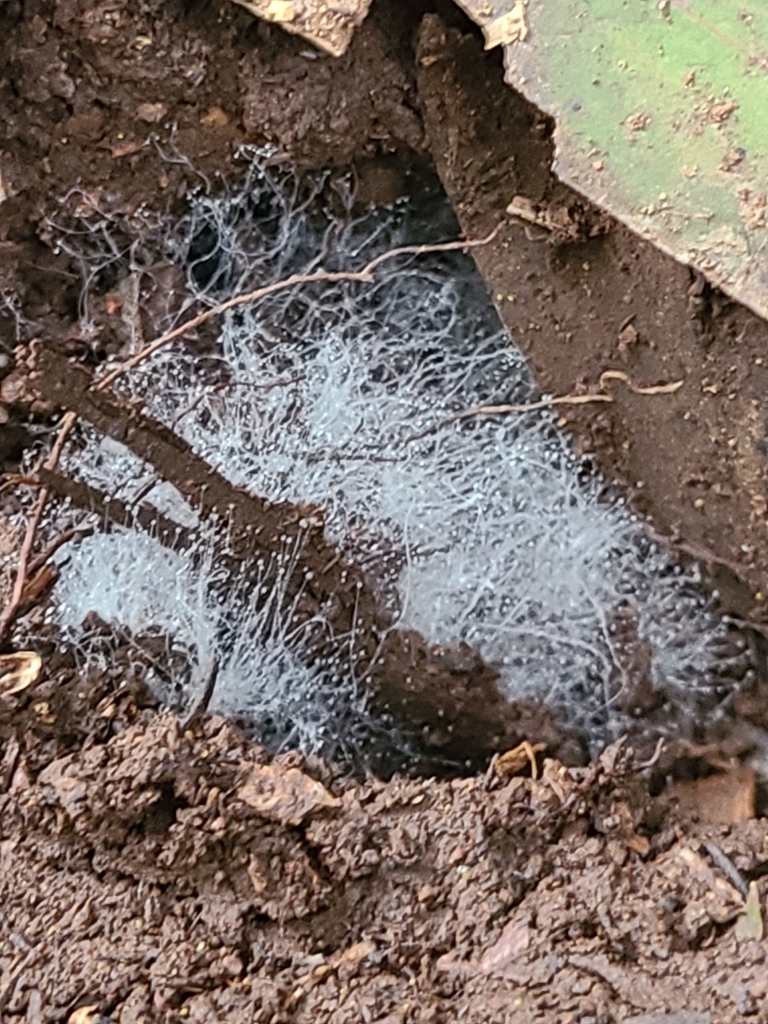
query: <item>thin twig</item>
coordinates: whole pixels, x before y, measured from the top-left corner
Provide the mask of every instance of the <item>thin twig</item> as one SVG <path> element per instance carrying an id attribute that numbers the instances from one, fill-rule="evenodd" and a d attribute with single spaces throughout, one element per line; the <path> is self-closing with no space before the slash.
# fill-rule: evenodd
<path id="1" fill-rule="evenodd" d="M 531 403 L 515 404 L 506 404 L 491 406 L 480 406 L 458 412 L 443 418 L 419 432 L 409 435 L 398 443 L 407 444 L 420 439 L 454 422 L 479 416 L 500 415 L 529 412 L 564 405 L 583 405 L 593 403 L 614 403 L 614 397 L 605 391 L 607 382 L 613 380 L 621 381 L 635 394 L 646 396 L 673 394 L 684 384 L 682 380 L 666 384 L 645 387 L 635 384 L 625 372 L 616 370 L 605 370 L 598 379 L 601 391 L 587 394 L 571 394 L 542 399 Z"/>
<path id="2" fill-rule="evenodd" d="M 728 625 L 730 625 L 740 629 L 751 630 L 758 633 L 762 636 L 768 638 L 768 625 L 757 622 L 748 621 L 734 616 L 724 616 L 724 622 Z"/>
<path id="3" fill-rule="evenodd" d="M 218 658 L 214 655 L 205 667 L 203 680 L 181 723 L 184 732 L 199 724 L 207 709 L 213 694 L 218 674 L 219 666 Z"/>
<path id="4" fill-rule="evenodd" d="M 718 555 L 710 549 L 694 541 L 686 541 L 680 538 L 663 534 L 653 528 L 649 522 L 645 522 L 645 530 L 651 540 L 674 552 L 685 553 L 697 561 L 706 565 L 721 565 L 731 570 L 737 577 L 742 578 L 744 571 L 744 567 L 738 563 Z M 761 627 L 752 623 L 742 623 L 760 632 Z"/>
<path id="5" fill-rule="evenodd" d="M 122 364 L 93 386 L 93 390 L 100 391 L 173 340 L 195 329 L 210 319 L 240 305 L 247 304 L 293 286 L 318 282 L 330 283 L 348 281 L 370 283 L 373 279 L 373 272 L 383 262 L 402 255 L 421 255 L 431 253 L 463 250 L 489 244 L 504 226 L 500 223 L 483 239 L 465 240 L 429 245 L 417 245 L 398 247 L 381 254 L 372 260 L 359 271 L 344 271 L 332 272 L 321 268 L 308 274 L 294 274 L 285 279 L 240 295 L 235 296 L 187 321 L 154 341 Z"/>
<path id="6" fill-rule="evenodd" d="M 81 526 L 64 531 L 40 554 L 33 559 L 29 564 L 27 568 L 27 573 L 30 578 L 42 568 L 62 546 L 76 539 L 81 540 L 93 535 L 95 531 L 95 527 L 83 527 Z"/>
<path id="7" fill-rule="evenodd" d="M 9 604 L 4 611 L 0 620 L 0 638 L 4 638 L 20 606 L 24 587 L 27 581 L 27 568 L 34 540 L 49 494 L 45 487 L 40 490 L 27 525 L 19 556 L 18 565 L 11 599 Z"/>
<path id="8" fill-rule="evenodd" d="M 38 488 L 41 486 L 40 481 L 34 478 L 23 474 L 11 473 L 5 473 L 3 476 L 3 482 L 0 486 L 0 493 L 4 492 L 5 490 L 19 486 L 27 486 L 33 488 Z"/>
<path id="9" fill-rule="evenodd" d="M 36 534 L 50 494 L 49 487 L 43 486 L 39 493 L 29 520 L 20 552 L 18 566 L 12 594 L 10 602 L 0 617 L 0 640 L 4 639 L 20 608 L 25 587 L 29 574 L 29 564 Z M 63 447 L 77 419 L 73 412 L 67 412 L 63 417 L 54 444 L 48 457 L 43 464 L 45 469 L 56 470 Z"/>
<path id="10" fill-rule="evenodd" d="M 713 841 L 705 841 L 703 845 L 713 863 L 722 871 L 744 899 L 746 900 L 749 894 L 749 886 L 736 867 L 727 855 Z"/>
<path id="11" fill-rule="evenodd" d="M 44 467 L 52 471 L 56 470 L 65 443 L 70 433 L 76 422 L 77 418 L 75 413 L 69 411 L 63 417 L 50 455 L 44 464 Z"/>
<path id="12" fill-rule="evenodd" d="M 129 505 L 118 499 L 112 498 L 93 487 L 79 481 L 75 481 L 55 471 L 41 470 L 43 481 L 50 491 L 85 511 L 98 515 L 106 523 L 107 529 L 113 524 L 129 527 L 137 525 L 154 536 L 164 545 L 177 544 L 183 547 L 190 542 L 189 531 L 161 513 L 149 503 L 138 504 L 134 498 Z M 81 529 L 79 535 L 87 536 L 86 532 Z"/>
<path id="13" fill-rule="evenodd" d="M 403 439 L 399 444 L 409 444 L 455 422 L 474 417 L 529 412 L 561 405 L 580 405 L 597 402 L 610 403 L 614 401 L 611 396 L 603 393 L 559 396 L 530 403 L 518 404 L 507 404 L 492 406 L 480 406 L 458 412 L 438 420 L 430 426 Z"/>

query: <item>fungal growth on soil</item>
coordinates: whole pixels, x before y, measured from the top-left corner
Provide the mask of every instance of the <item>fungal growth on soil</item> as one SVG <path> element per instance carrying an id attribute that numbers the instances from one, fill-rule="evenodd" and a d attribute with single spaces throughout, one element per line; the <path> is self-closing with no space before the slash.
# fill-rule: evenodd
<path id="1" fill-rule="evenodd" d="M 499 672 L 499 685 L 507 699 L 536 698 L 598 748 L 636 717 L 663 709 L 668 728 L 716 714 L 750 664 L 700 586 L 696 567 L 682 568 L 654 544 L 622 499 L 575 452 L 546 408 L 504 415 L 458 415 L 479 406 L 534 403 L 539 397 L 514 342 L 501 327 L 470 257 L 459 252 L 397 257 L 380 264 L 373 281 L 298 285 L 236 308 L 207 324 L 197 337 L 162 349 L 120 378 L 115 386 L 181 437 L 233 484 L 267 500 L 322 508 L 326 538 L 357 567 L 398 629 L 418 631 L 431 645 L 466 644 Z M 192 539 L 170 548 L 139 527 L 98 533 L 63 549 L 54 612 L 66 638 L 87 658 L 98 656 L 88 637 L 88 613 L 138 634 L 154 628 L 197 669 L 215 657 L 220 668 L 210 708 L 248 720 L 258 737 L 272 748 L 338 754 L 371 734 L 363 684 L 356 669 L 354 636 L 325 636 L 322 659 L 314 639 L 328 627 L 322 610 L 301 618 L 284 582 L 294 569 L 290 547 L 276 563 L 251 566 L 241 580 L 229 578 L 221 560 L 227 533 L 200 526 L 196 512 L 127 449 L 83 426 L 64 466 L 69 474 L 128 504 L 147 498 Z M 186 304 L 169 301 L 151 323 L 155 335 L 184 320 L 185 310 L 215 306 L 234 295 L 317 269 L 349 270 L 396 246 L 442 241 L 459 233 L 446 202 L 430 182 L 415 198 L 389 209 L 358 211 L 351 177 L 340 175 L 301 180 L 264 151 L 251 150 L 244 184 L 214 194 L 200 191 L 177 222 L 152 226 L 110 251 L 93 249 L 94 230 L 58 232 L 59 244 L 77 250 L 87 271 L 83 307 L 86 320 L 94 288 L 128 294 L 131 280 L 150 273 L 159 283 L 156 295 L 179 293 L 183 271 Z M 194 669 L 161 690 L 169 703 L 196 685 Z M 127 324 L 122 358 L 141 343 L 138 312 Z"/>

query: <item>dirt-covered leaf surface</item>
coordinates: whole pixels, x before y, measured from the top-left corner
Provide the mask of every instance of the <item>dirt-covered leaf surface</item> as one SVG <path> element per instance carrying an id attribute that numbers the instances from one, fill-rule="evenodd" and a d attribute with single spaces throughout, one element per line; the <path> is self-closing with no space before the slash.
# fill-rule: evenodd
<path id="1" fill-rule="evenodd" d="M 647 778 L 620 744 L 591 768 L 569 769 L 547 760 L 541 779 L 502 776 L 357 782 L 339 777 L 329 766 L 288 754 L 271 761 L 220 717 L 185 733 L 176 718 L 147 707 L 139 689 L 100 678 L 82 679 L 64 667 L 2 712 L 0 999 L 3 1021 L 68 1021 L 80 1008 L 120 1024 L 155 1021 L 477 1021 L 765 1021 L 767 943 L 758 933 L 768 858 L 766 821 L 752 820 L 730 828 L 685 826 L 647 796 Z M 706 851 L 714 846 L 752 883 L 746 901 L 720 863 Z M 65 703 L 78 703 L 77 725 L 63 714 Z M 256 790 L 279 796 L 280 806 L 254 798 Z"/>
<path id="2" fill-rule="evenodd" d="M 667 252 L 705 273 L 714 283 L 765 317 L 768 312 L 768 231 L 766 197 L 768 186 L 768 155 L 763 115 L 768 103 L 768 18 L 764 3 L 732 4 L 714 0 L 627 4 L 619 1 L 523 0 L 462 0 L 461 5 L 483 28 L 488 46 L 503 45 L 507 83 L 556 119 L 554 172 L 565 182 Z"/>

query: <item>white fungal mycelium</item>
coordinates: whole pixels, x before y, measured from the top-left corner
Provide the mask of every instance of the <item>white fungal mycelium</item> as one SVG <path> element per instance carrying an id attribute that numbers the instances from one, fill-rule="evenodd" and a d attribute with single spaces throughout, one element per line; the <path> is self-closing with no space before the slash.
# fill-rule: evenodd
<path id="1" fill-rule="evenodd" d="M 121 385 L 233 482 L 274 501 L 310 502 L 325 506 L 327 536 L 364 569 L 399 623 L 442 645 L 465 640 L 501 671 L 501 685 L 508 697 L 534 696 L 549 702 L 599 743 L 623 726 L 619 702 L 629 671 L 620 622 L 631 614 L 637 639 L 649 652 L 650 683 L 674 700 L 695 702 L 718 689 L 726 630 L 703 596 L 695 568 L 683 569 L 648 539 L 641 524 L 574 453 L 548 411 L 456 418 L 457 413 L 482 405 L 535 400 L 538 396 L 521 356 L 497 320 L 468 256 L 401 257 L 382 264 L 374 282 L 302 285 L 231 310 L 219 320 L 217 384 L 178 348 L 165 349 L 124 378 Z M 267 629 L 234 597 L 224 609 L 210 600 L 212 565 L 193 568 L 184 553 L 169 552 L 137 531 L 92 538 L 70 553 L 56 592 L 63 624 L 73 639 L 87 610 L 135 629 L 150 621 L 176 636 L 203 662 L 209 647 L 222 644 L 221 616 L 229 622 L 215 705 L 274 722 L 283 742 L 293 729 L 307 748 L 335 720 L 328 708 L 327 667 L 308 670 L 301 636 L 292 635 L 278 597 L 269 605 Z M 213 305 L 234 294 L 316 268 L 355 269 L 396 243 L 423 240 L 412 204 L 354 219 L 342 180 L 318 182 L 308 196 L 289 172 L 271 169 L 263 154 L 255 153 L 244 187 L 215 197 L 200 194 L 164 239 L 166 256 L 184 268 L 198 301 Z M 102 488 L 127 497 L 148 471 L 93 439 L 71 464 Z"/>

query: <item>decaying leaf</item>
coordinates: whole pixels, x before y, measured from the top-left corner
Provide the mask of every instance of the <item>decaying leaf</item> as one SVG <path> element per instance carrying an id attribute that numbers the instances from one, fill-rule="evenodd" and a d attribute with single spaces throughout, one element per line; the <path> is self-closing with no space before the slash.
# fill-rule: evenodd
<path id="1" fill-rule="evenodd" d="M 30 651 L 21 651 L 0 656 L 0 695 L 7 696 L 17 693 L 29 687 L 38 679 L 42 668 L 42 660 L 37 653 Z"/>
<path id="2" fill-rule="evenodd" d="M 371 0 L 234 0 L 261 19 L 278 24 L 287 31 L 300 36 L 324 52 L 337 57 L 345 52 L 357 27 L 362 23 L 368 11 Z"/>
<path id="3" fill-rule="evenodd" d="M 735 925 L 735 934 L 738 939 L 761 941 L 764 934 L 764 926 L 757 882 L 753 881 L 749 885 L 749 893 L 744 908 Z"/>
<path id="4" fill-rule="evenodd" d="M 499 45 L 507 45 L 524 41 L 528 35 L 528 27 L 526 21 L 526 12 L 527 0 L 516 0 L 513 9 L 490 22 L 482 27 L 485 38 L 485 49 L 491 49 Z"/>
<path id="5" fill-rule="evenodd" d="M 248 777 L 237 789 L 235 796 L 265 817 L 295 827 L 310 814 L 322 808 L 335 808 L 341 806 L 341 801 L 333 796 L 319 783 L 295 768 L 286 769 L 276 765 L 257 765 L 252 767 Z"/>

